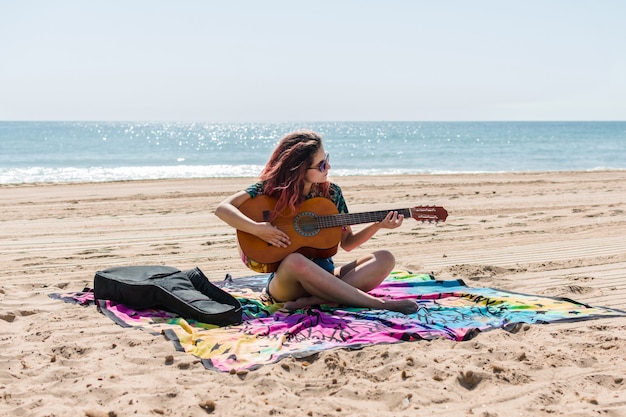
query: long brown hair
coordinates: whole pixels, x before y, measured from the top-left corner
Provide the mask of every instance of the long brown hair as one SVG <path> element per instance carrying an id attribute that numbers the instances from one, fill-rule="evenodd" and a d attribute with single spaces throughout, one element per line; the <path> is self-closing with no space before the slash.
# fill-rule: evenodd
<path id="1" fill-rule="evenodd" d="M 315 155 L 322 145 L 322 139 L 320 135 L 310 130 L 301 130 L 285 135 L 279 142 L 260 175 L 260 179 L 265 182 L 264 193 L 269 196 L 275 198 L 277 202 L 271 217 L 274 217 L 288 207 L 294 212 L 303 201 L 304 178 L 313 161 Z M 316 184 L 321 195 L 328 197 L 329 182 Z"/>

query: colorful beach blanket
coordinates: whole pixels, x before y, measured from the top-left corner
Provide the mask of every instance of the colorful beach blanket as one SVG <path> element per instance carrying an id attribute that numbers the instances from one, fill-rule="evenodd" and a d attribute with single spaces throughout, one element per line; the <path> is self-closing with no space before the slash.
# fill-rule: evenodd
<path id="1" fill-rule="evenodd" d="M 359 348 L 369 345 L 446 338 L 457 341 L 469 340 L 481 332 L 499 328 L 509 330 L 522 323 L 550 323 L 626 315 L 624 311 L 600 307 L 593 307 L 570 299 L 520 294 L 489 288 L 470 288 L 461 280 L 437 281 L 432 275 L 395 271 L 377 288 L 369 293 L 376 296 L 392 298 L 413 298 L 419 303 L 419 311 L 410 315 L 381 310 L 352 308 L 322 305 L 292 312 L 283 309 L 281 304 L 266 305 L 260 297 L 267 275 L 233 279 L 228 276 L 219 285 L 239 299 L 243 307 L 243 324 L 221 327 L 184 319 L 166 311 L 153 309 L 137 311 L 108 300 L 98 300 L 98 309 L 121 326 L 142 328 L 157 333 L 162 333 L 175 343 L 177 349 L 198 356 L 207 369 L 228 372 L 255 369 L 265 364 L 274 363 L 285 357 L 306 357 L 325 350 L 337 348 Z M 93 303 L 93 292 L 86 288 L 83 292 L 51 295 L 56 298 L 87 305 Z"/>

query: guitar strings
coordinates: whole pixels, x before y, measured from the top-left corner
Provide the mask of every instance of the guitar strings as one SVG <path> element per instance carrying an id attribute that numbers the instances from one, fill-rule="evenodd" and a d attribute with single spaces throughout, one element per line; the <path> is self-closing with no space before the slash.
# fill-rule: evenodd
<path id="1" fill-rule="evenodd" d="M 324 229 L 324 228 L 341 227 L 356 224 L 375 222 L 383 220 L 390 211 L 396 211 L 406 217 L 404 218 L 412 217 L 419 221 L 433 223 L 437 223 L 442 220 L 437 213 L 437 207 L 420 206 L 413 209 L 420 212 L 417 216 L 409 209 L 384 210 L 360 213 L 344 213 L 318 216 L 314 214 L 305 218 L 309 222 L 295 224 L 295 218 L 291 218 L 283 220 L 275 220 L 272 224 L 282 230 L 287 231 L 291 230 L 295 231 L 301 228 L 297 225 L 307 228 Z"/>

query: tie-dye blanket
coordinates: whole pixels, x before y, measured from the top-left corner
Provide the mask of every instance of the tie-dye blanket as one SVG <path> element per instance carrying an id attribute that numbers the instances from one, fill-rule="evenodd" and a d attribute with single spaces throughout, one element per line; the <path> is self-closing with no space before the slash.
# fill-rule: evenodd
<path id="1" fill-rule="evenodd" d="M 490 288 L 473 288 L 466 286 L 462 280 L 439 281 L 430 275 L 395 271 L 371 294 L 377 296 L 395 298 L 412 298 L 418 301 L 420 307 L 416 313 L 409 315 L 388 311 L 339 307 L 323 305 L 291 312 L 282 309 L 280 304 L 267 305 L 262 301 L 261 292 L 266 280 L 265 275 L 234 279 L 228 278 L 218 285 L 239 299 L 243 306 L 244 320 L 241 325 L 220 327 L 183 319 L 163 310 L 134 310 L 107 300 L 98 300 L 98 309 L 122 326 L 140 327 L 156 333 L 163 333 L 181 350 L 199 357 L 207 369 L 227 371 L 251 370 L 288 356 L 303 357 L 334 348 L 355 348 L 376 344 L 439 338 L 443 337 L 458 341 L 470 339 L 480 332 L 498 328 L 510 330 L 521 323 L 547 323 L 626 315 L 625 311 L 585 305 L 570 299 L 519 294 Z M 88 288 L 79 293 L 50 295 L 63 300 L 88 304 L 93 302 L 93 294 Z"/>

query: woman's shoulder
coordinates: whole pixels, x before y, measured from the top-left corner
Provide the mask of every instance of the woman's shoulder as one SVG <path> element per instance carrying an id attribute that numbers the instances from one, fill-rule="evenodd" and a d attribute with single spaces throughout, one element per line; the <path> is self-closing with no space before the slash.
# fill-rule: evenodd
<path id="1" fill-rule="evenodd" d="M 264 185 L 265 185 L 264 181 L 259 181 L 247 187 L 245 190 L 252 198 L 254 198 L 260 195 L 264 194 Z"/>
<path id="2" fill-rule="evenodd" d="M 337 192 L 341 192 L 341 188 L 338 184 L 331 182 L 329 182 L 329 190 Z"/>
<path id="3" fill-rule="evenodd" d="M 342 191 L 341 187 L 338 184 L 331 182 L 330 181 L 328 190 L 331 197 L 338 196 L 342 196 Z"/>
<path id="4" fill-rule="evenodd" d="M 326 183 L 318 183 L 314 184 L 309 195 L 308 194 L 307 198 L 318 197 L 327 197 L 331 199 L 331 200 L 335 200 L 335 196 L 342 196 L 342 191 L 339 185 L 331 182 Z"/>
<path id="5" fill-rule="evenodd" d="M 330 199 L 334 202 L 338 209 L 340 213 L 349 213 L 346 202 L 341 189 L 340 186 L 334 183 L 329 183 L 329 195 Z"/>

